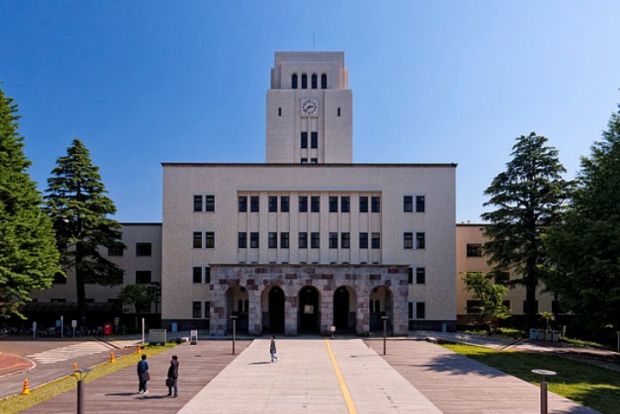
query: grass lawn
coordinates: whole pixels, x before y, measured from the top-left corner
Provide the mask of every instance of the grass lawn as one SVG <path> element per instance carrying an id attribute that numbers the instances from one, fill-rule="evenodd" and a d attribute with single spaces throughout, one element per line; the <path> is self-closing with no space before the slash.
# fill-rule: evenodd
<path id="1" fill-rule="evenodd" d="M 614 371 L 569 360 L 555 356 L 537 353 L 515 352 L 497 352 L 492 349 L 468 345 L 452 344 L 444 344 L 443 346 L 451 350 L 534 384 L 539 384 L 539 377 L 529 371 L 535 368 L 553 370 L 558 374 L 548 380 L 548 389 L 555 393 L 595 409 L 603 413 L 620 413 L 620 373 Z"/>
<path id="2" fill-rule="evenodd" d="M 78 384 L 74 376 L 66 376 L 32 389 L 30 395 L 16 395 L 0 400 L 0 413 L 5 414 L 14 414 L 50 399 L 60 394 L 76 388 Z M 104 363 L 93 367 L 86 377 L 85 382 L 89 383 L 97 379 L 115 372 L 121 369 L 134 365 L 139 361 L 141 354 L 132 353 L 127 355 L 117 357 L 115 363 Z M 168 344 L 164 346 L 149 346 L 145 347 L 143 352 L 148 352 L 149 357 L 171 348 L 177 344 Z"/>

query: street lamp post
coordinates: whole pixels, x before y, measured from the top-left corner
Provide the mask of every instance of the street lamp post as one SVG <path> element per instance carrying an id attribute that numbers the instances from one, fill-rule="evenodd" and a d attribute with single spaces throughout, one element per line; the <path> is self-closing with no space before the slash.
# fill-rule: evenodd
<path id="1" fill-rule="evenodd" d="M 547 386 L 546 377 L 550 377 L 556 375 L 556 372 L 548 370 L 539 369 L 535 369 L 530 371 L 533 373 L 542 376 L 542 379 L 540 385 L 540 414 L 548 414 L 547 399 Z"/>
<path id="2" fill-rule="evenodd" d="M 236 321 L 237 317 L 236 315 L 232 315 L 231 317 L 232 321 L 232 354 L 235 355 L 235 351 L 236 333 Z"/>
<path id="3" fill-rule="evenodd" d="M 381 316 L 381 318 L 383 321 L 383 355 L 386 355 L 386 347 L 387 329 L 387 323 L 388 317 L 386 316 Z"/>

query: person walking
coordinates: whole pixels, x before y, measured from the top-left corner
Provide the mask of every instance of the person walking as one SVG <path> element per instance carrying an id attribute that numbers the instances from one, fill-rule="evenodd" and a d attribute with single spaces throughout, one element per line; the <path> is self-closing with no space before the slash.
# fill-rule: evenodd
<path id="1" fill-rule="evenodd" d="M 273 364 L 273 362 L 278 360 L 275 340 L 275 336 L 272 336 L 271 338 L 270 345 L 270 349 L 271 361 Z"/>
<path id="2" fill-rule="evenodd" d="M 137 365 L 137 371 L 139 379 L 139 394 L 147 394 L 148 392 L 147 388 L 147 384 L 150 379 L 149 368 L 147 360 L 147 356 L 143 354 L 140 360 Z"/>
<path id="3" fill-rule="evenodd" d="M 169 368 L 167 373 L 167 377 L 166 384 L 168 387 L 169 393 L 168 391 L 168 396 L 173 396 L 175 399 L 178 395 L 178 389 L 177 385 L 178 375 L 178 368 L 179 364 L 177 355 L 173 355 L 171 359 Z M 174 395 L 172 394 L 174 389 Z"/>

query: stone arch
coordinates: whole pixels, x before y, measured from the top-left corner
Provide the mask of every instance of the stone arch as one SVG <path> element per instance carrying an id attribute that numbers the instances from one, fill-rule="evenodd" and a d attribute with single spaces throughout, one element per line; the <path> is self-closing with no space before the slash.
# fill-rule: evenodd
<path id="1" fill-rule="evenodd" d="M 249 309 L 249 295 L 246 288 L 237 284 L 231 286 L 227 289 L 225 294 L 226 300 L 226 330 L 228 334 L 232 334 L 232 316 L 236 316 L 236 332 L 239 334 L 248 334 L 249 325 L 248 321 Z"/>
<path id="2" fill-rule="evenodd" d="M 263 332 L 276 333 L 280 334 L 285 332 L 286 308 L 286 295 L 282 287 L 274 284 L 264 288 L 261 294 L 261 306 L 262 324 Z"/>
<path id="3" fill-rule="evenodd" d="M 383 325 L 382 316 L 388 316 L 388 328 L 389 330 L 393 322 L 393 294 L 389 285 L 381 285 L 373 288 L 369 295 L 369 314 L 370 330 L 373 331 L 383 330 Z"/>
<path id="4" fill-rule="evenodd" d="M 298 333 L 320 333 L 321 319 L 321 299 L 319 290 L 315 286 L 307 285 L 298 290 Z"/>
<path id="5" fill-rule="evenodd" d="M 354 288 L 348 285 L 342 285 L 334 290 L 333 297 L 333 324 L 336 328 L 336 332 L 347 332 L 354 333 L 356 328 L 358 301 L 357 293 Z"/>

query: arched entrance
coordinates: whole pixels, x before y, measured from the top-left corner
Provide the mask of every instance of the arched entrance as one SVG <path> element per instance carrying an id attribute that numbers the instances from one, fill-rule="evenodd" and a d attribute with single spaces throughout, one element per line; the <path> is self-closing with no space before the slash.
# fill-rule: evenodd
<path id="1" fill-rule="evenodd" d="M 285 321 L 285 295 L 282 289 L 278 286 L 271 286 L 271 287 L 264 289 L 261 295 L 262 321 L 263 331 L 271 333 L 284 333 Z"/>
<path id="2" fill-rule="evenodd" d="M 298 333 L 320 333 L 320 298 L 319 292 L 314 286 L 306 286 L 299 290 L 298 299 Z"/>
<path id="3" fill-rule="evenodd" d="M 227 309 L 227 334 L 232 334 L 232 321 L 231 316 L 236 316 L 236 334 L 248 334 L 248 322 L 249 300 L 248 291 L 243 287 L 239 286 L 229 287 L 226 293 Z"/>
<path id="4" fill-rule="evenodd" d="M 383 329 L 383 323 L 382 316 L 388 316 L 387 327 L 390 332 L 393 321 L 393 302 L 391 290 L 385 286 L 379 286 L 372 289 L 369 298 L 370 331 L 378 331 Z"/>
<path id="5" fill-rule="evenodd" d="M 340 286 L 334 291 L 333 306 L 333 324 L 336 328 L 337 332 L 355 332 L 356 326 L 357 296 L 354 289 L 348 286 Z"/>

